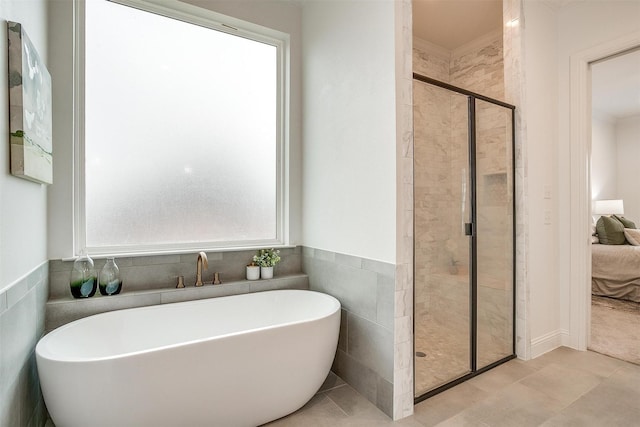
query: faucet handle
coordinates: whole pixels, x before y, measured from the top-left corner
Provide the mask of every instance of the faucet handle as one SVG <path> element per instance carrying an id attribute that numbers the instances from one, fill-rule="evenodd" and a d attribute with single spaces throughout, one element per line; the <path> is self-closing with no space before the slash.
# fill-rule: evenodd
<path id="1" fill-rule="evenodd" d="M 215 272 L 213 278 L 212 283 L 213 285 L 217 285 L 222 284 L 222 281 L 220 279 L 219 272 Z"/>
<path id="2" fill-rule="evenodd" d="M 184 276 L 177 276 L 177 281 L 176 288 L 185 288 L 184 280 Z"/>

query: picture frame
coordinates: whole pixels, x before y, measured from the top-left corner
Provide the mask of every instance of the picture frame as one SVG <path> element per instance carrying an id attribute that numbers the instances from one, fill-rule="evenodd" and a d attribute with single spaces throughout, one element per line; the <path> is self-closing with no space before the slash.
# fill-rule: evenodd
<path id="1" fill-rule="evenodd" d="M 8 40 L 9 90 L 9 113 L 10 167 L 12 175 L 40 183 L 49 184 L 53 183 L 52 116 L 52 86 L 51 77 L 38 52 L 20 23 L 7 21 Z"/>

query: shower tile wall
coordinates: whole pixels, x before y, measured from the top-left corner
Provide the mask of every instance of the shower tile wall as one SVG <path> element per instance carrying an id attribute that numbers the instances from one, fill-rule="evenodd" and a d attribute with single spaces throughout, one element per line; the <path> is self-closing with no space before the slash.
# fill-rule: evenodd
<path id="1" fill-rule="evenodd" d="M 466 352 L 468 337 L 463 333 L 468 327 L 468 267 L 469 247 L 465 239 L 460 239 L 462 223 L 468 218 L 468 210 L 462 213 L 463 182 L 468 172 L 467 135 L 467 106 L 465 101 L 441 91 L 428 90 L 416 82 L 414 86 L 415 216 L 415 270 L 416 350 L 438 347 L 449 352 Z M 504 99 L 504 80 L 501 33 L 496 32 L 448 54 L 441 49 L 419 41 L 414 44 L 414 70 L 423 75 L 497 99 Z M 503 114 L 479 105 L 477 113 L 482 119 L 478 129 L 479 149 L 477 159 L 478 170 L 485 175 L 478 178 L 478 197 L 499 209 L 509 202 L 505 196 L 511 188 L 512 177 L 505 174 L 505 158 L 511 155 L 504 150 L 506 130 Z M 487 302 L 479 307 L 480 328 L 497 337 L 489 336 L 486 340 L 504 342 L 510 336 L 510 330 L 493 326 L 505 318 L 505 286 L 511 286 L 503 281 L 496 283 L 480 283 L 479 293 Z M 504 258 L 491 255 L 512 250 L 502 234 L 493 232 L 505 224 L 492 222 L 491 207 L 484 207 L 485 218 L 479 218 L 479 223 L 485 224 L 477 231 L 484 236 L 478 262 L 484 265 L 483 272 L 505 272 Z M 416 360 L 416 390 L 420 391 L 420 383 L 448 378 L 447 368 L 428 360 L 428 355 L 426 360 Z M 437 337 L 437 330 L 428 325 L 436 319 L 459 326 L 461 332 L 457 340 L 452 333 L 449 337 Z M 463 366 L 451 367 L 451 372 L 460 372 Z M 497 278 L 503 278 L 505 274 L 497 274 Z M 420 366 L 431 366 L 426 371 Z"/>
<path id="2" fill-rule="evenodd" d="M 396 61 L 401 61 L 399 89 L 401 95 L 396 107 L 398 116 L 397 127 L 396 163 L 397 185 L 396 258 L 394 316 L 394 342 L 393 419 L 397 420 L 413 414 L 414 406 L 414 372 L 413 349 L 414 345 L 413 328 L 413 237 L 414 233 L 413 220 L 413 173 L 414 169 L 413 134 L 413 60 L 412 41 L 412 0 L 403 0 L 396 3 L 396 11 L 402 19 L 400 46 L 397 45 Z"/>
<path id="3" fill-rule="evenodd" d="M 45 262 L 24 277 L 0 292 L 0 426 L 43 426 L 46 420 L 46 411 L 40 388 L 35 359 L 35 345 L 44 332 L 45 316 L 45 304 L 47 299 L 49 278 L 48 273 L 48 262 Z"/>
<path id="4" fill-rule="evenodd" d="M 515 115 L 516 130 L 515 147 L 515 161 L 516 247 L 516 352 L 518 356 L 526 360 L 530 359 L 531 341 L 530 329 L 527 327 L 529 315 L 529 305 L 528 301 L 529 293 L 527 258 L 529 220 L 528 215 L 528 182 L 526 136 L 526 123 L 522 118 L 521 110 L 516 108 Z M 522 65 L 523 51 L 522 25 L 509 25 L 520 20 L 523 15 L 521 0 L 503 0 L 503 45 L 505 61 L 505 100 L 513 105 L 520 106 L 524 97 L 525 78 Z"/>
<path id="5" fill-rule="evenodd" d="M 497 32 L 482 38 L 477 42 L 473 42 L 467 47 L 460 48 L 456 51 L 452 52 L 450 66 L 450 84 L 490 97 L 501 100 L 504 98 L 504 70 L 502 33 Z"/>
<path id="6" fill-rule="evenodd" d="M 453 260 L 456 264 L 465 263 L 468 257 L 468 246 L 453 243 L 448 238 L 458 232 L 461 225 L 460 205 L 462 186 L 457 184 L 452 192 L 439 183 L 452 180 L 462 181 L 461 170 L 468 169 L 467 146 L 467 106 L 458 102 L 448 104 L 449 108 L 442 109 L 446 94 L 435 98 L 420 89 L 420 85 L 414 85 L 414 108 L 415 168 L 414 173 L 416 209 L 415 214 L 415 230 L 422 230 L 422 236 L 416 235 L 416 284 L 425 283 L 432 273 L 446 273 Z M 498 99 L 503 99 L 504 87 L 502 49 L 502 38 L 500 33 L 495 33 L 482 44 L 464 47 L 445 56 L 441 50 L 430 49 L 426 43 L 414 43 L 414 70 L 420 74 Z M 478 162 L 493 161 L 504 169 L 505 153 L 481 151 L 478 156 Z M 428 301 L 429 294 L 416 292 L 417 314 Z M 429 127 L 418 125 L 427 121 L 438 122 L 438 126 Z M 427 198 L 438 198 L 438 203 L 420 203 Z M 465 265 L 459 265 L 459 274 L 466 274 Z M 442 221 L 447 221 L 447 228 L 442 227 Z M 495 123 L 484 121 L 490 125 Z"/>

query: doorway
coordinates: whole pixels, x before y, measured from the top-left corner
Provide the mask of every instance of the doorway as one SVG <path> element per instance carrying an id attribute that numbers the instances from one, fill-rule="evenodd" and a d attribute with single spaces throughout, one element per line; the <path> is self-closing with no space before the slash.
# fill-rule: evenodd
<path id="1" fill-rule="evenodd" d="M 625 227 L 640 227 L 640 195 L 635 184 L 635 162 L 640 156 L 640 75 L 640 47 L 591 63 L 592 122 L 591 127 L 591 161 L 590 176 L 594 221 L 601 224 L 617 221 L 616 217 L 608 216 L 614 214 L 628 222 Z M 640 249 L 633 246 L 636 242 L 633 237 L 614 242 L 606 238 L 602 242 L 596 233 L 592 238 L 591 295 L 591 319 L 588 349 L 636 364 L 640 363 L 640 331 L 637 327 L 640 321 Z"/>
<path id="2" fill-rule="evenodd" d="M 636 48 L 640 45 L 640 32 L 635 32 L 571 55 L 571 80 L 570 129 L 571 160 L 570 187 L 570 213 L 572 220 L 570 224 L 570 285 L 569 336 L 569 346 L 579 350 L 586 350 L 588 345 L 591 313 L 591 241 L 584 238 L 590 231 L 592 223 L 590 173 L 589 167 L 591 144 L 591 106 L 590 63 Z"/>

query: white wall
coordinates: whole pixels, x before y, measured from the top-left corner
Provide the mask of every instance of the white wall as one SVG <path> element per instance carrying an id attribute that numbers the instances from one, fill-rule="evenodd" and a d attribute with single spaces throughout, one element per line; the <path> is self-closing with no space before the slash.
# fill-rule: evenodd
<path id="1" fill-rule="evenodd" d="M 591 172 L 591 188 L 592 200 L 618 199 L 618 161 L 616 137 L 615 120 L 603 116 L 593 115 L 592 120 Z"/>
<path id="2" fill-rule="evenodd" d="M 586 2 L 572 2 L 557 11 L 558 36 L 557 47 L 558 69 L 558 86 L 532 95 L 536 98 L 531 102 L 538 102 L 551 108 L 558 107 L 558 145 L 554 156 L 558 170 L 558 184 L 556 192 L 558 196 L 558 231 L 556 237 L 558 245 L 558 282 L 560 286 L 560 330 L 569 331 L 570 307 L 570 224 L 572 219 L 570 209 L 570 170 L 571 158 L 570 135 L 570 112 L 571 98 L 570 59 L 572 55 L 618 38 L 633 32 L 640 32 L 640 1 L 621 1 L 594 0 Z M 556 303 L 548 301 L 549 307 L 553 307 Z"/>
<path id="3" fill-rule="evenodd" d="M 640 115 L 637 115 L 623 119 L 619 119 L 616 123 L 617 161 L 617 171 L 618 197 L 624 200 L 625 216 L 636 223 L 636 226 L 640 227 L 640 187 L 638 183 L 638 170 L 640 158 Z"/>
<path id="4" fill-rule="evenodd" d="M 303 6 L 303 37 L 304 111 L 303 134 L 303 241 L 306 246 L 394 263 L 396 259 L 396 115 L 394 29 L 394 1 L 387 0 L 374 2 L 342 1 L 325 2 L 317 1 L 305 2 Z"/>
<path id="5" fill-rule="evenodd" d="M 57 30 L 50 35 L 50 49 L 54 54 L 51 73 L 60 84 L 54 89 L 54 104 L 54 153 L 58 167 L 54 169 L 54 185 L 50 188 L 49 199 L 49 242 L 48 253 L 49 259 L 58 259 L 73 256 L 73 250 L 73 88 L 73 33 L 73 12 L 71 0 L 57 0 L 50 9 L 50 26 Z M 290 243 L 300 245 L 302 232 L 301 197 L 301 171 L 302 163 L 301 140 L 302 109 L 301 80 L 301 7 L 295 2 L 251 0 L 242 1 L 187 0 L 185 2 L 226 15 L 290 34 L 290 62 L 291 66 L 290 83 L 291 98 L 290 107 L 289 163 L 290 201 L 286 209 L 290 222 Z"/>
<path id="6" fill-rule="evenodd" d="M 0 174 L 0 292 L 46 260 L 47 224 L 46 220 L 47 206 L 47 186 L 31 182 L 11 175 L 9 166 L 8 91 L 8 78 L 6 20 L 20 22 L 45 63 L 47 63 L 47 2 L 43 0 L 26 1 L 16 0 L 0 0 L 0 20 L 2 24 L 2 35 L 0 39 L 0 96 L 0 146 L 0 163 L 2 170 Z M 60 166 L 56 161 L 56 154 L 54 149 L 54 168 Z"/>
<path id="7" fill-rule="evenodd" d="M 526 84 L 522 109 L 523 124 L 526 128 L 527 158 L 528 211 L 529 259 L 528 265 L 530 308 L 529 331 L 531 338 L 531 353 L 533 357 L 546 350 L 546 346 L 559 340 L 559 285 L 557 275 L 557 229 L 558 196 L 557 188 L 558 166 L 555 160 L 555 152 L 557 144 L 558 114 L 557 107 L 553 100 L 554 89 L 557 85 L 557 39 L 558 35 L 555 11 L 541 1 L 525 1 L 524 6 L 524 72 Z"/>
<path id="8" fill-rule="evenodd" d="M 523 107 L 523 121 L 527 134 L 527 162 L 529 234 L 530 238 L 528 262 L 530 310 L 529 327 L 531 335 L 531 355 L 534 357 L 561 344 L 569 344 L 570 294 L 570 166 L 571 162 L 570 131 L 570 61 L 571 55 L 640 29 L 640 1 L 609 1 L 569 2 L 563 6 L 559 3 L 524 0 L 524 41 L 525 101 Z"/>
<path id="9" fill-rule="evenodd" d="M 7 20 L 21 23 L 45 64 L 49 65 L 47 45 L 47 0 L 0 0 L 0 118 L 0 219 L 0 426 L 19 426 L 44 425 L 46 417 L 33 355 L 35 346 L 44 331 L 45 305 L 48 293 L 48 266 L 46 253 L 47 241 L 47 186 L 35 183 L 10 175 L 9 147 L 8 108 Z M 54 168 L 58 166 L 54 149 Z"/>

